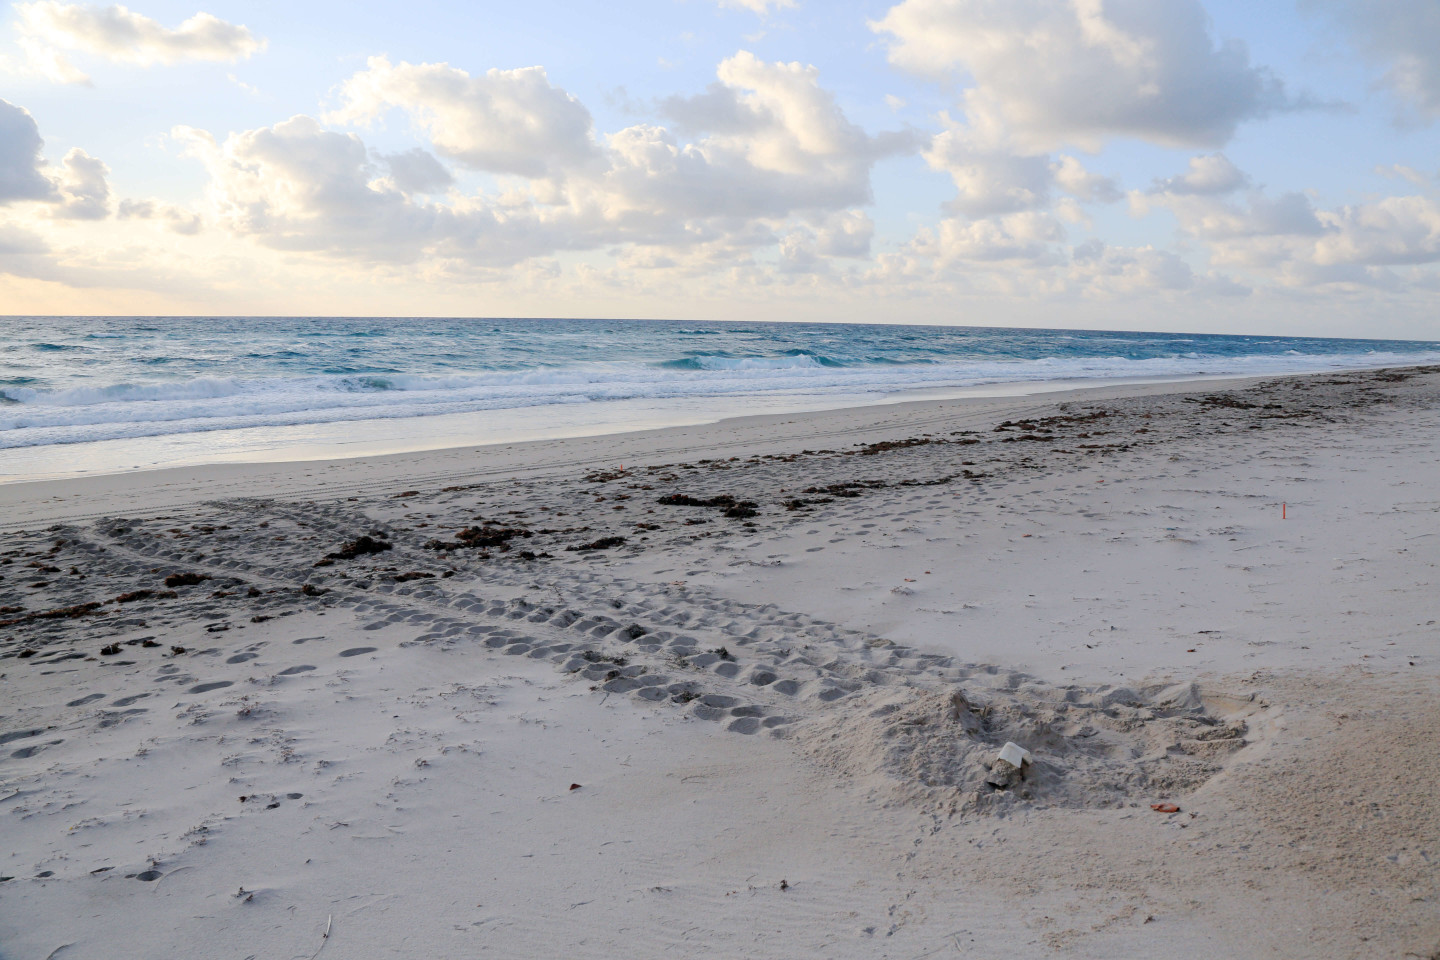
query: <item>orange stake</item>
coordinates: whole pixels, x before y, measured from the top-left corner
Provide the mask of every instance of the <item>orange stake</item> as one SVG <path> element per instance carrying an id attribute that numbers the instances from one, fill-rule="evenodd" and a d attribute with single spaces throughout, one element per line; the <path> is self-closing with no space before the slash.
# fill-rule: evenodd
<path id="1" fill-rule="evenodd" d="M 1286 503 L 1282 502 L 1282 520 L 1286 519 L 1286 515 L 1287 505 Z"/>

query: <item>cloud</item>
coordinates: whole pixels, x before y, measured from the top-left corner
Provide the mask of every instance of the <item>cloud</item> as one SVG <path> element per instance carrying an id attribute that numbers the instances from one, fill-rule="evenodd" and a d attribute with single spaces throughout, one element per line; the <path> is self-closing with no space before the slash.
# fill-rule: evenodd
<path id="1" fill-rule="evenodd" d="M 454 178 L 431 153 L 420 148 L 413 148 L 407 151 L 386 155 L 379 155 L 379 159 L 389 168 L 392 180 L 398 189 L 407 194 L 432 194 L 442 192 L 454 184 Z"/>
<path id="2" fill-rule="evenodd" d="M 795 0 L 718 0 L 719 6 L 724 8 L 749 10 L 759 15 L 764 16 L 769 14 L 772 8 L 777 10 L 796 7 Z"/>
<path id="3" fill-rule="evenodd" d="M 823 255 L 841 257 L 864 257 L 869 255 L 874 232 L 874 222 L 862 211 L 846 211 L 828 217 L 817 234 L 816 250 Z"/>
<path id="4" fill-rule="evenodd" d="M 59 83 L 88 83 L 88 77 L 66 59 L 60 51 L 75 51 L 98 56 L 110 61 L 145 66 L 176 63 L 187 60 L 230 61 L 246 58 L 265 48 L 265 40 L 257 39 L 248 28 L 223 21 L 207 13 L 197 13 L 172 30 L 121 5 L 100 7 L 41 0 L 16 4 L 16 27 L 29 69 Z"/>
<path id="5" fill-rule="evenodd" d="M 47 165 L 40 153 L 44 145 L 36 121 L 25 109 L 0 99 L 0 206 L 26 201 L 50 205 L 49 217 L 63 220 L 98 220 L 109 216 L 108 165 L 78 148 L 70 149 L 57 169 Z"/>
<path id="6" fill-rule="evenodd" d="M 364 259 L 408 262 L 463 233 L 465 223 L 449 208 L 416 204 L 390 182 L 383 180 L 359 136 L 324 130 L 314 118 L 297 116 L 276 125 L 231 135 L 222 143 L 204 131 L 178 127 L 172 135 L 186 145 L 187 153 L 203 162 L 211 177 L 210 202 L 215 219 L 235 234 L 252 237 L 271 248 L 348 255 Z"/>
<path id="7" fill-rule="evenodd" d="M 1350 206 L 1323 215 L 1328 231 L 1316 242 L 1313 260 L 1317 265 L 1402 266 L 1440 262 L 1440 209 L 1432 198 L 1419 196 L 1385 198 L 1375 203 Z"/>
<path id="8" fill-rule="evenodd" d="M 911 246 L 918 256 L 932 258 L 942 268 L 953 265 L 958 261 L 981 262 L 1022 261 L 1053 264 L 1056 260 L 1055 245 L 1065 238 L 1064 228 L 1051 214 L 1040 211 L 1027 211 L 972 221 L 949 219 L 940 222 L 937 233 L 922 229 Z"/>
<path id="9" fill-rule="evenodd" d="M 796 210 L 839 209 L 871 201 L 869 174 L 876 160 L 915 150 L 919 139 L 907 131 L 871 135 L 847 119 L 831 93 L 820 85 L 816 68 L 795 63 L 768 63 L 743 50 L 719 65 L 716 82 L 701 96 L 668 98 L 659 108 L 678 130 L 697 136 L 693 143 L 681 148 L 668 131 L 652 127 L 634 127 L 610 137 L 610 146 L 619 156 L 615 170 L 625 176 L 643 167 L 651 179 L 670 179 L 669 186 L 686 192 L 685 205 L 693 209 L 732 209 L 757 215 L 784 215 Z M 708 190 L 719 190 L 719 196 L 706 196 Z"/>
<path id="10" fill-rule="evenodd" d="M 1049 204 L 1052 179 L 1050 159 L 1045 156 L 1023 156 L 1002 148 L 996 148 L 980 143 L 965 128 L 951 128 L 936 136 L 924 156 L 931 168 L 949 173 L 957 189 L 957 197 L 945 205 L 948 211 L 976 218 L 1034 209 Z"/>
<path id="11" fill-rule="evenodd" d="M 1077 158 L 1070 156 L 1061 156 L 1057 162 L 1051 165 L 1050 170 L 1056 184 L 1064 191 L 1081 200 L 1102 203 L 1115 203 L 1124 198 L 1124 194 L 1112 179 L 1087 171 Z"/>
<path id="12" fill-rule="evenodd" d="M 56 198 L 56 187 L 52 180 L 43 173 L 44 163 L 41 154 L 43 143 L 37 123 L 27 110 L 0 98 L 0 206 L 18 201 L 52 200 Z"/>
<path id="13" fill-rule="evenodd" d="M 117 208 L 117 220 L 157 220 L 165 222 L 169 229 L 178 234 L 190 236 L 198 234 L 203 227 L 203 219 L 197 214 L 183 207 L 152 200 L 140 200 L 122 199 Z"/>
<path id="14" fill-rule="evenodd" d="M 1238 124 L 1291 106 L 1280 81 L 1267 70 L 1250 65 L 1247 49 L 1236 40 L 1214 43 L 1205 9 L 1193 0 L 904 0 L 871 27 L 890 38 L 890 60 L 899 67 L 932 76 L 968 75 L 974 84 L 964 92 L 964 108 L 971 126 L 997 125 L 1024 152 L 1041 152 L 1069 143 L 1094 151 L 1111 137 L 1132 137 L 1165 146 L 1220 146 L 1232 137 Z"/>
<path id="15" fill-rule="evenodd" d="M 1249 178 L 1220 152 L 1204 156 L 1198 156 L 1191 159 L 1186 173 L 1155 182 L 1150 192 L 1177 195 L 1218 195 L 1232 192 L 1249 184 Z"/>
<path id="16" fill-rule="evenodd" d="M 1367 58 L 1385 68 L 1383 82 L 1414 109 L 1426 122 L 1440 118 L 1440 8 L 1431 0 L 1305 0 L 1304 6 L 1332 13 L 1350 32 L 1354 43 Z"/>
<path id="17" fill-rule="evenodd" d="M 783 255 L 814 257 L 820 273 L 827 258 L 866 259 L 875 227 L 860 207 L 871 201 L 870 171 L 881 158 L 917 148 L 919 138 L 908 132 L 871 135 L 848 120 L 812 66 L 765 62 L 743 52 L 720 63 L 715 84 L 699 96 L 673 98 L 661 105 L 673 128 L 640 123 L 597 138 L 586 107 L 549 82 L 540 67 L 470 76 L 443 64 L 393 65 L 377 57 L 342 87 L 342 105 L 328 120 L 367 123 L 393 105 L 403 109 L 436 152 L 455 165 L 511 174 L 497 189 L 472 193 L 459 188 L 445 165 L 423 146 L 392 154 L 374 153 L 356 132 L 337 131 L 306 115 L 218 139 L 207 132 L 180 128 L 174 132 L 211 177 L 206 221 L 264 246 L 374 262 L 425 262 L 469 274 L 575 251 L 604 250 L 615 262 L 687 275 L 713 274 L 756 262 L 754 250 L 781 245 Z M 126 216 L 156 215 L 136 202 L 121 209 Z"/>
<path id="18" fill-rule="evenodd" d="M 949 173 L 957 189 L 957 196 L 943 205 L 947 212 L 973 218 L 980 218 L 1050 207 L 1056 187 L 1073 197 L 1086 202 L 1113 203 L 1124 198 L 1124 194 L 1112 179 L 1088 171 L 1078 159 L 1064 155 L 1053 161 L 1048 155 L 1023 155 L 1004 148 L 989 147 L 966 128 L 953 127 L 936 136 L 924 156 L 931 168 Z M 1064 215 L 1077 219 L 1084 216 L 1072 199 L 1061 203 Z"/>
<path id="19" fill-rule="evenodd" d="M 1399 163 L 1387 165 L 1376 165 L 1375 173 L 1387 179 L 1401 178 L 1423 188 L 1430 186 L 1430 178 L 1423 173 L 1411 167 Z"/>
<path id="20" fill-rule="evenodd" d="M 58 219 L 91 220 L 103 219 L 109 215 L 109 204 L 110 190 L 107 180 L 109 169 L 107 165 L 78 148 L 73 148 L 63 159 L 59 187 L 64 199 L 51 215 Z"/>
<path id="21" fill-rule="evenodd" d="M 1328 230 L 1308 196 L 1300 192 L 1287 192 L 1273 197 L 1260 190 L 1253 190 L 1241 201 L 1228 200 L 1224 197 L 1250 183 L 1250 178 L 1220 153 L 1190 159 L 1187 173 L 1156 181 L 1148 191 L 1133 191 L 1130 195 L 1131 214 L 1142 218 L 1158 207 L 1168 209 L 1175 215 L 1181 231 L 1200 239 L 1219 241 L 1261 237 L 1315 237 Z"/>
<path id="22" fill-rule="evenodd" d="M 1099 248 L 1087 251 L 1087 256 L 1073 259 L 1070 280 L 1079 282 L 1088 294 L 1132 294 L 1157 291 L 1188 291 L 1196 285 L 1196 278 L 1190 265 L 1174 253 L 1150 247 L 1107 247 L 1101 244 Z"/>
<path id="23" fill-rule="evenodd" d="M 352 76 L 341 88 L 342 106 L 325 118 L 336 123 L 369 123 L 390 107 L 402 107 L 428 135 L 438 153 L 474 170 L 531 177 L 557 176 L 586 165 L 598 155 L 590 113 L 576 98 L 550 83 L 542 66 L 510 70 L 493 69 L 479 77 L 445 64 L 391 64 L 386 57 L 372 57 L 365 70 Z"/>
<path id="24" fill-rule="evenodd" d="M 1440 206 L 1434 197 L 1419 195 L 1388 197 L 1377 201 L 1329 209 L 1317 208 L 1307 194 L 1293 190 L 1273 196 L 1257 189 L 1237 200 L 1224 196 L 1250 180 L 1220 155 L 1192 158 L 1189 173 L 1158 182 L 1150 191 L 1130 193 L 1131 212 L 1141 217 L 1158 208 L 1171 210 L 1182 233 L 1205 243 L 1212 264 L 1271 271 L 1270 280 L 1294 286 L 1342 284 L 1398 290 L 1406 284 L 1393 270 L 1440 263 Z"/>
<path id="25" fill-rule="evenodd" d="M 0 223 L 0 257 L 31 257 L 45 254 L 49 249 L 42 237 L 32 232 L 16 225 L 8 223 Z M 0 260 L 0 271 L 4 271 L 5 260 Z"/>

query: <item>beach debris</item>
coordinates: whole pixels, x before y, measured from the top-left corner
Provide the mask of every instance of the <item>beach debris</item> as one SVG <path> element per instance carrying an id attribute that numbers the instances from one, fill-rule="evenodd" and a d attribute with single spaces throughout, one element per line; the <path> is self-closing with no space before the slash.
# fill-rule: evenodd
<path id="1" fill-rule="evenodd" d="M 329 591 L 317 587 L 312 584 L 307 583 L 301 587 L 301 593 L 306 596 L 316 597 L 325 595 Z"/>
<path id="2" fill-rule="evenodd" d="M 435 574 L 430 572 L 420 571 L 412 571 L 400 574 L 394 577 L 395 583 L 401 583 L 421 579 L 434 578 Z"/>
<path id="3" fill-rule="evenodd" d="M 173 645 L 170 647 L 172 656 L 180 656 L 186 654 L 187 650 L 185 647 L 177 645 Z"/>
<path id="4" fill-rule="evenodd" d="M 670 506 L 713 507 L 730 506 L 735 503 L 735 498 L 728 495 L 722 495 L 704 499 L 678 493 L 664 496 L 658 499 L 657 503 Z"/>
<path id="5" fill-rule="evenodd" d="M 622 545 L 626 542 L 626 538 L 622 536 L 611 536 L 598 539 L 590 543 L 572 546 L 564 548 L 570 552 L 585 552 L 605 550 Z"/>
<path id="6" fill-rule="evenodd" d="M 700 498 L 684 494 L 670 494 L 656 500 L 660 505 L 714 508 L 722 508 L 724 516 L 737 519 L 747 519 L 758 515 L 758 506 L 755 502 L 747 500 L 738 500 L 733 496 L 726 494 L 705 498 Z"/>
<path id="7" fill-rule="evenodd" d="M 178 595 L 173 591 L 157 591 L 149 589 L 142 589 L 117 595 L 112 602 L 119 604 L 131 603 L 153 598 L 158 599 L 175 599 Z"/>
<path id="8" fill-rule="evenodd" d="M 455 541 L 431 540 L 425 544 L 426 548 L 439 551 L 452 551 L 466 549 L 477 549 L 496 548 L 504 551 L 509 549 L 509 541 L 517 538 L 529 538 L 533 536 L 533 532 L 527 529 L 516 527 L 498 527 L 482 522 L 480 526 L 466 528 L 457 533 Z"/>
<path id="9" fill-rule="evenodd" d="M 98 600 L 68 607 L 58 608 L 26 614 L 16 618 L 0 621 L 0 627 L 14 625 L 36 620 L 63 619 L 72 619 L 92 614 L 103 605 Z"/>
<path id="10" fill-rule="evenodd" d="M 111 643 L 101 648 L 100 653 L 105 656 L 110 656 L 119 654 L 121 651 L 121 646 L 117 643 Z"/>
<path id="11" fill-rule="evenodd" d="M 571 783 L 569 787 L 569 791 L 573 791 L 581 789 L 582 785 L 578 783 Z"/>
<path id="12" fill-rule="evenodd" d="M 350 560 L 362 556 L 376 554 L 391 550 L 394 546 L 390 543 L 367 535 L 363 535 L 342 545 L 338 550 L 326 555 L 325 560 L 333 561 L 338 560 Z"/>
<path id="13" fill-rule="evenodd" d="M 779 889 L 783 892 L 788 890 L 790 886 L 787 880 L 782 878 L 779 884 Z"/>
<path id="14" fill-rule="evenodd" d="M 320 946 L 317 949 L 307 960 L 316 960 L 330 936 L 333 922 L 333 915 L 327 915 L 327 921 L 325 930 L 322 935 Z"/>
<path id="15" fill-rule="evenodd" d="M 1174 803 L 1164 802 L 1151 805 L 1151 810 L 1162 813 L 1171 814 L 1180 812 L 1180 807 Z"/>
<path id="16" fill-rule="evenodd" d="M 997 789 L 1007 789 L 1015 785 L 1023 779 L 1025 768 L 1031 763 L 1032 757 L 1029 751 L 1008 740 L 1002 748 L 991 766 L 989 774 L 984 780 L 987 784 Z"/>
<path id="17" fill-rule="evenodd" d="M 165 578 L 164 583 L 165 587 L 171 587 L 196 585 L 212 578 L 208 575 L 191 572 L 185 573 L 172 573 Z"/>
<path id="18" fill-rule="evenodd" d="M 861 483 L 840 483 L 823 487 L 815 486 L 805 488 L 802 492 L 809 494 L 828 494 L 833 497 L 854 498 L 861 496 L 859 490 L 868 485 Z"/>

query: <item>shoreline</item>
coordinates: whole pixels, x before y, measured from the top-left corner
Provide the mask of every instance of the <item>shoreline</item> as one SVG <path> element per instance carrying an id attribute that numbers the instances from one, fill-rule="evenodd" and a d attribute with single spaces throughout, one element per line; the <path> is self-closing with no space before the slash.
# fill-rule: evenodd
<path id="1" fill-rule="evenodd" d="M 668 402 L 624 400 L 555 408 L 543 405 L 466 413 L 217 430 L 5 449 L 10 464 L 23 463 L 24 471 L 0 475 L 0 485 L 102 477 L 224 465 L 301 464 L 424 454 L 522 443 L 604 437 L 720 424 L 730 420 L 796 416 L 938 400 L 1019 399 L 1083 391 L 1149 387 L 1180 390 L 1191 384 L 1259 381 L 1270 378 L 1395 368 L 1391 365 L 1263 374 L 1196 374 L 1115 378 L 1001 381 L 967 386 L 918 388 L 883 394 L 840 394 L 812 399 L 762 394 L 743 399 L 725 395 Z M 83 471 L 59 469 L 59 464 L 79 458 L 93 466 Z M 551 421 L 556 408 L 579 418 L 558 427 Z"/>
<path id="2" fill-rule="evenodd" d="M 1436 726 L 1440 659 L 1433 608 L 1439 539 L 1440 367 L 1412 367 L 963 401 L 930 400 L 603 437 L 314 464 L 232 466 L 0 487 L 0 514 L 27 518 L 0 536 L 0 814 L 0 937 L 7 959 L 131 955 L 307 955 L 323 942 L 358 960 L 398 955 L 769 956 L 906 959 L 959 947 L 970 957 L 1117 957 L 1427 956 L 1440 946 Z M 1033 754 L 1017 778 L 992 763 L 1007 740 Z"/>
<path id="3" fill-rule="evenodd" d="M 287 496 L 319 496 L 331 489 L 350 495 L 384 490 L 387 476 L 394 475 L 394 484 L 499 478 L 584 466 L 601 466 L 654 452 L 677 455 L 696 446 L 712 449 L 774 448 L 812 434 L 809 421 L 822 436 L 857 431 L 867 436 L 905 427 L 905 423 L 983 417 L 1008 411 L 1018 416 L 1037 405 L 1179 393 L 1201 388 L 1234 389 L 1289 377 L 1329 376 L 1331 372 L 1261 376 L 1143 380 L 1060 386 L 1023 393 L 988 393 L 990 386 L 952 397 L 908 399 L 791 412 L 749 414 L 660 427 L 347 456 L 289 460 L 226 461 L 122 470 L 76 476 L 0 479 L 0 531 L 25 529 L 26 520 L 16 519 L 22 510 L 32 511 L 30 522 L 46 523 L 94 518 L 106 512 L 75 512 L 69 505 L 77 498 L 105 503 L 129 501 L 138 509 L 146 504 L 197 504 L 207 498 L 201 489 L 256 484 Z"/>

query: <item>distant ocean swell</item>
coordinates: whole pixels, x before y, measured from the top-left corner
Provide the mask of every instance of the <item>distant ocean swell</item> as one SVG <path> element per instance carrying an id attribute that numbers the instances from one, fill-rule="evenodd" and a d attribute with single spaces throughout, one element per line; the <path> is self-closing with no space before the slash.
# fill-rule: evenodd
<path id="1" fill-rule="evenodd" d="M 133 373 L 154 365 L 155 357 L 131 357 L 97 373 L 127 373 L 128 379 L 96 383 L 97 377 L 62 368 L 46 378 L 5 369 L 0 357 L 0 449 L 257 427 L 291 426 L 639 399 L 726 398 L 762 395 L 807 397 L 872 395 L 1009 382 L 1166 377 L 1222 374 L 1253 375 L 1440 361 L 1440 348 L 1311 353 L 1275 348 L 1251 354 L 1232 348 L 1217 352 L 1184 349 L 1198 344 L 1187 338 L 1167 338 L 1165 356 L 1065 356 L 1063 348 L 1048 356 L 984 357 L 972 342 L 967 359 L 947 359 L 941 352 L 868 350 L 859 336 L 846 355 L 837 357 L 775 343 L 768 355 L 745 355 L 740 348 L 755 347 L 754 338 L 715 350 L 666 359 L 555 362 L 510 369 L 457 370 L 466 353 L 458 347 L 446 355 L 445 369 L 411 373 L 376 370 L 370 356 L 370 373 L 306 373 L 303 352 L 274 350 L 269 361 L 233 375 L 209 374 L 166 380 L 134 379 Z M 726 336 L 725 332 L 672 328 L 670 336 Z M 211 356 L 204 365 L 188 359 L 181 367 L 226 367 L 225 356 Z M 1154 344 L 1140 335 L 1113 335 L 1132 344 Z M 387 360 L 403 367 L 407 356 L 391 350 Z M 1070 337 L 1052 332 L 1049 347 L 1059 347 Z M 44 353 L 59 353 L 49 341 L 31 345 Z M 310 369 L 324 369 L 333 358 L 316 358 Z M 124 334 L 88 335 L 118 342 Z M 437 361 L 414 362 L 414 367 L 435 367 Z"/>

